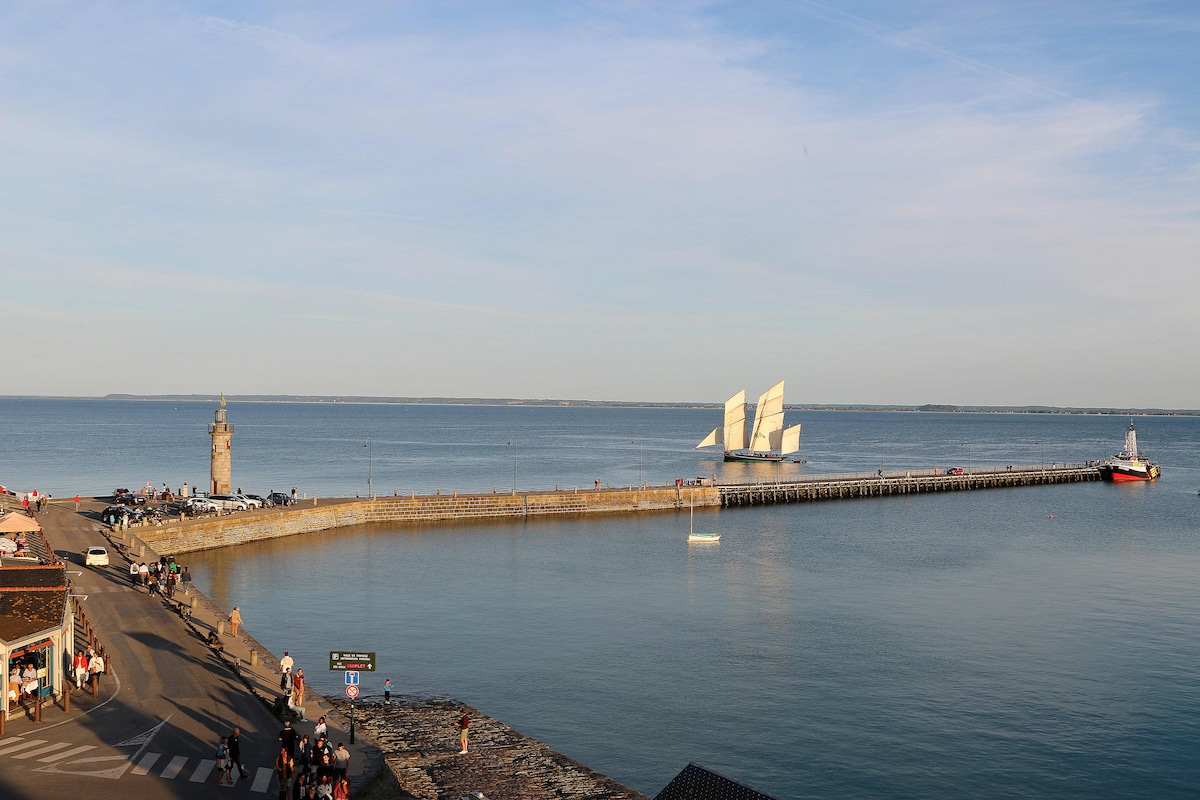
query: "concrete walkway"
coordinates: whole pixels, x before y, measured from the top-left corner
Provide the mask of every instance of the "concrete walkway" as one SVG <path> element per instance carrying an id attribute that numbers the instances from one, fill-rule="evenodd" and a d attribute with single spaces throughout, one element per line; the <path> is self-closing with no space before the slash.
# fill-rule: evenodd
<path id="1" fill-rule="evenodd" d="M 216 653 L 203 641 L 228 615 L 193 589 L 190 596 L 178 593 L 171 602 L 132 585 L 128 577 L 129 558 L 119 537 L 108 540 L 96 514 L 105 504 L 88 500 L 77 514 L 72 503 L 55 503 L 38 517 L 54 550 L 67 562 L 74 594 L 88 596 L 81 603 L 109 656 L 109 674 L 103 677 L 98 698 L 73 692 L 69 712 L 60 705 L 45 706 L 40 724 L 28 716 L 9 719 L 6 735 L 0 738 L 0 796 L 10 800 L 62 797 L 126 800 L 130 797 L 201 798 L 227 790 L 217 786 L 213 755 L 219 739 L 236 726 L 241 728 L 242 760 L 249 776 L 227 791 L 274 798 L 278 790 L 272 769 L 282 723 L 268 708 L 279 692 L 278 660 L 243 629 L 237 637 L 223 635 L 224 653 Z M 292 723 L 300 734 L 311 733 L 318 715 L 327 713 L 332 743 L 343 742 L 352 753 L 350 775 L 356 789 L 376 775 L 382 762 L 377 749 L 360 738 L 350 746 L 347 724 L 326 700 L 310 692 L 306 704 L 309 723 Z M 106 570 L 82 567 L 82 551 L 89 545 L 108 545 L 111 564 Z M 147 551 L 144 561 L 158 556 Z M 191 615 L 179 613 L 183 604 Z M 259 664 L 251 665 L 256 650 Z"/>

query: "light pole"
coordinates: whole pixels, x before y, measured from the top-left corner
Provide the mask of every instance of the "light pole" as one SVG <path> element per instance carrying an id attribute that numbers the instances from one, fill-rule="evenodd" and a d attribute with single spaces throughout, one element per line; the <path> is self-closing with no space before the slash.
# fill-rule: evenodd
<path id="1" fill-rule="evenodd" d="M 369 437 L 363 447 L 369 450 L 368 494 L 369 498 L 372 494 L 373 474 L 373 442 Z"/>
<path id="2" fill-rule="evenodd" d="M 1040 470 L 1044 470 L 1045 465 L 1044 456 L 1044 442 L 1039 441 L 1034 444 L 1040 446 L 1041 460 L 1039 466 Z"/>
<path id="3" fill-rule="evenodd" d="M 514 496 L 516 492 L 517 476 L 517 453 L 516 440 L 514 436 L 507 444 L 513 448 L 513 488 L 512 492 Z"/>

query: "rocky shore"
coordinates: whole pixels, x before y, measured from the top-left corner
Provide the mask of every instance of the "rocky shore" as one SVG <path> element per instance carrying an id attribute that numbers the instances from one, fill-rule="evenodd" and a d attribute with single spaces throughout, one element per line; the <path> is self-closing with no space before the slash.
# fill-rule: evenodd
<path id="1" fill-rule="evenodd" d="M 551 748 L 474 709 L 452 700 L 398 696 L 387 706 L 377 702 L 355 703 L 355 723 L 381 750 L 386 763 L 405 792 L 423 800 L 455 800 L 478 792 L 490 800 L 648 800 L 645 796 L 557 752 Z M 469 753 L 458 752 L 457 721 L 464 711 L 471 718 Z M 349 715 L 348 702 L 332 701 L 344 717 Z"/>

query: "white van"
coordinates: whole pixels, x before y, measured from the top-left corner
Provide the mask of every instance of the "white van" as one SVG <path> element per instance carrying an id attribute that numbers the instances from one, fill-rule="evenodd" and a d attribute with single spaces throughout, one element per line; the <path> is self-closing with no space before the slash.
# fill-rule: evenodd
<path id="1" fill-rule="evenodd" d="M 210 494 L 207 499 L 212 502 L 220 506 L 223 510 L 230 511 L 237 511 L 248 510 L 249 505 L 245 498 L 237 495 L 217 494 Z"/>

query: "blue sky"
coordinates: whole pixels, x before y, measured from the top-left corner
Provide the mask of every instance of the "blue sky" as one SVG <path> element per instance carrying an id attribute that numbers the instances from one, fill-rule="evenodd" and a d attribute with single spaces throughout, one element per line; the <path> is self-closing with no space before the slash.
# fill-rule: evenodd
<path id="1" fill-rule="evenodd" d="M 744 386 L 752 395 L 786 377 L 789 402 L 1111 405 L 1200 408 L 1200 376 L 1188 366 L 1200 339 L 1200 7 L 1192 3 L 795 1 L 742 3 L 4 3 L 0 20 L 0 344 L 24 363 L 5 372 L 0 394 L 261 393 L 720 401 Z"/>

